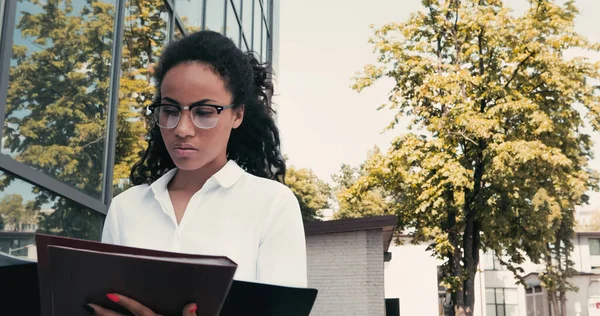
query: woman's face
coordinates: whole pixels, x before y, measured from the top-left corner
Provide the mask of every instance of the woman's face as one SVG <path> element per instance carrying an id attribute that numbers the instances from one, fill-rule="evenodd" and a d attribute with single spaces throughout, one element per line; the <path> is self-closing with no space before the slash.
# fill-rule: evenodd
<path id="1" fill-rule="evenodd" d="M 225 109 L 215 116 L 219 119 L 212 128 L 201 128 L 195 125 L 189 109 L 182 110 L 178 124 L 173 128 L 161 128 L 161 134 L 166 147 L 175 165 L 182 170 L 196 170 L 212 164 L 224 164 L 226 160 L 226 148 L 232 129 L 239 127 L 243 118 L 243 107 Z M 161 106 L 156 111 L 168 109 L 165 105 L 184 107 L 193 104 L 199 104 L 225 106 L 232 104 L 232 97 L 225 87 L 225 82 L 206 65 L 194 62 L 180 64 L 169 70 L 163 79 L 160 90 L 161 96 Z M 210 111 L 204 112 L 199 108 L 193 110 L 196 117 L 196 124 L 206 127 L 202 122 L 214 122 L 214 117 L 210 120 Z M 163 111 L 162 117 L 173 118 L 172 106 L 169 111 Z M 206 107 L 204 109 L 210 110 L 212 108 Z"/>

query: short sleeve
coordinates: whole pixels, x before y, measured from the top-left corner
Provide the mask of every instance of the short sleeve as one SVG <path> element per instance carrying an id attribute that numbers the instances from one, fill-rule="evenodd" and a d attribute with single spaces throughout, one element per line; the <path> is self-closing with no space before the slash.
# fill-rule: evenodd
<path id="1" fill-rule="evenodd" d="M 298 201 L 291 191 L 286 187 L 280 196 L 273 204 L 272 208 L 269 212 L 264 224 L 261 236 L 261 242 L 259 247 L 257 267 L 257 281 L 263 283 L 274 284 L 288 286 L 303 287 L 307 287 L 307 270 L 306 247 L 304 228 L 302 218 Z"/>

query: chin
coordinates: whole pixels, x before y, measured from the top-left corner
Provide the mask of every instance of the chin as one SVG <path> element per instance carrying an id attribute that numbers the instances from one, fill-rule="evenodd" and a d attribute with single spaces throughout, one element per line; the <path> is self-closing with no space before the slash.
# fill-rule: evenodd
<path id="1" fill-rule="evenodd" d="M 186 171 L 192 171 L 200 169 L 207 165 L 205 164 L 207 163 L 200 163 L 197 161 L 174 161 L 174 163 L 178 169 Z"/>

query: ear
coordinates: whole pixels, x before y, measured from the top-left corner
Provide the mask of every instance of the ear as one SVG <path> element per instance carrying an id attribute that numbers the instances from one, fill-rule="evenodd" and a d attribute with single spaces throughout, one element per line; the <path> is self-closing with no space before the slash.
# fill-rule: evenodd
<path id="1" fill-rule="evenodd" d="M 243 120 L 245 108 L 245 107 L 243 104 L 235 110 L 234 115 L 234 119 L 232 128 L 235 129 L 237 129 L 241 124 Z"/>

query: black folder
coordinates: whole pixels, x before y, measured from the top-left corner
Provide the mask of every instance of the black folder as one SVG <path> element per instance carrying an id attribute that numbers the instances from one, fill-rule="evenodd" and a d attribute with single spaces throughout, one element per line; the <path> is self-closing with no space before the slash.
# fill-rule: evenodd
<path id="1" fill-rule="evenodd" d="M 37 264 L 24 262 L 20 265 L 0 267 L 0 278 L 2 285 L 0 289 L 0 309 L 3 315 L 54 315 L 47 310 L 48 302 L 57 303 L 52 301 L 61 296 L 51 291 L 67 291 L 71 294 L 70 298 L 73 302 L 72 310 L 78 310 L 74 307 L 81 308 L 79 315 L 85 315 L 85 311 L 77 299 L 96 297 L 100 300 L 100 292 L 95 296 L 78 293 L 79 289 L 69 289 L 71 283 L 76 282 L 78 278 L 98 280 L 98 275 L 94 275 L 98 268 L 86 270 L 80 269 L 70 277 L 65 277 L 67 271 L 73 267 L 75 257 L 97 260 L 98 256 L 107 256 L 113 260 L 122 261 L 132 260 L 130 263 L 140 259 L 133 256 L 124 256 L 97 252 L 86 250 L 82 251 L 56 244 L 57 238 L 64 242 L 62 238 L 53 237 L 49 247 L 42 242 L 38 246 L 46 247 L 50 258 L 62 258 L 61 268 L 41 267 Z M 144 258 L 146 269 L 151 269 L 157 263 L 147 263 L 157 259 L 164 268 L 171 265 L 179 265 L 202 276 L 201 270 L 211 266 L 213 276 L 211 280 L 220 284 L 211 298 L 213 307 L 224 295 L 224 302 L 220 302 L 220 311 L 218 315 L 226 316 L 241 315 L 261 315 L 302 316 L 309 315 L 317 295 L 317 289 L 289 287 L 249 282 L 235 281 L 226 284 L 229 262 L 223 261 L 224 266 L 205 264 L 202 269 L 195 268 L 189 259 L 182 263 L 172 259 L 168 260 L 162 260 L 154 258 Z M 198 315 L 202 315 L 202 302 L 197 302 L 199 306 Z M 109 301 L 103 301 L 107 307 L 116 307 Z M 46 279 L 46 289 L 42 288 L 42 279 Z M 188 280 L 180 280 L 188 284 L 194 285 Z M 214 257 L 200 256 L 205 258 L 214 259 Z M 51 278 L 60 278 L 53 282 Z M 132 298 L 137 298 L 132 294 Z"/>

